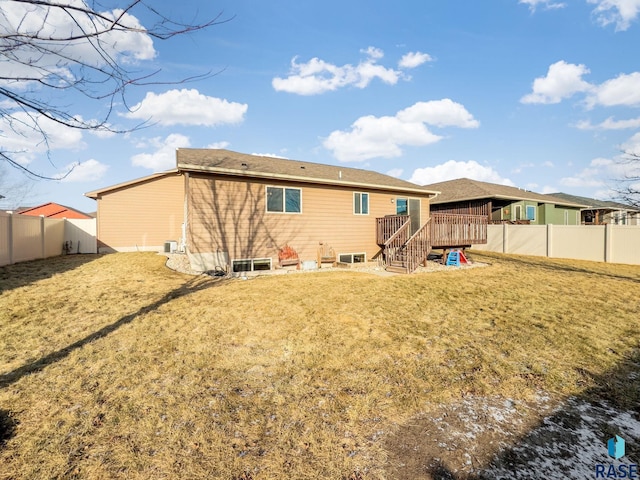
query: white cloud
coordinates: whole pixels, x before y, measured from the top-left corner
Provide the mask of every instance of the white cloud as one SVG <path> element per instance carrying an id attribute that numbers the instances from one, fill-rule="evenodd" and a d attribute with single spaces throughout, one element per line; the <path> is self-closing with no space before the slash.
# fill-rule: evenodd
<path id="1" fill-rule="evenodd" d="M 554 166 L 553 162 L 549 161 L 544 161 L 542 165 L 545 167 L 552 168 L 554 168 Z"/>
<path id="2" fill-rule="evenodd" d="M 450 160 L 442 164 L 432 167 L 419 168 L 414 171 L 409 181 L 421 185 L 423 185 L 461 178 L 466 178 L 500 184 L 504 185 L 515 186 L 513 182 L 507 178 L 503 177 L 491 167 L 484 166 L 472 160 L 467 162 Z"/>
<path id="3" fill-rule="evenodd" d="M 2 150 L 10 152 L 15 152 L 19 154 L 11 156 L 24 164 L 31 162 L 37 154 L 60 149 L 78 150 L 85 147 L 81 130 L 66 127 L 41 115 L 29 115 L 24 112 L 15 112 L 14 114 L 0 117 L 0 132 L 2 132 Z"/>
<path id="4" fill-rule="evenodd" d="M 429 54 L 420 52 L 411 52 L 404 55 L 398 63 L 398 67 L 408 69 L 415 68 L 427 62 L 433 61 L 433 58 Z"/>
<path id="5" fill-rule="evenodd" d="M 530 162 L 528 163 L 520 164 L 520 165 L 516 167 L 511 170 L 511 173 L 517 174 L 521 173 L 524 169 L 532 168 L 535 167 L 535 164 Z"/>
<path id="6" fill-rule="evenodd" d="M 553 0 L 519 0 L 519 3 L 528 5 L 531 12 L 534 12 L 538 6 L 542 6 L 545 10 L 554 9 L 564 8 L 568 5 L 565 3 L 554 2 Z"/>
<path id="7" fill-rule="evenodd" d="M 621 145 L 622 151 L 633 155 L 640 156 L 640 133 L 637 133 L 631 137 L 631 138 Z"/>
<path id="8" fill-rule="evenodd" d="M 594 87 L 582 79 L 583 75 L 591 72 L 583 65 L 570 64 L 564 61 L 559 61 L 549 66 L 547 76 L 536 78 L 533 83 L 533 92 L 521 98 L 521 103 L 538 104 L 554 104 L 572 96 L 576 93 L 589 91 Z"/>
<path id="9" fill-rule="evenodd" d="M 588 187 L 591 188 L 605 188 L 609 182 L 624 178 L 626 174 L 630 171 L 630 165 L 621 161 L 623 157 L 612 159 L 599 157 L 592 160 L 588 166 L 575 174 L 571 176 L 560 179 L 560 184 L 564 186 L 576 188 Z M 640 133 L 630 140 L 630 147 L 635 143 L 636 147 L 640 147 Z"/>
<path id="10" fill-rule="evenodd" d="M 550 194 L 558 192 L 558 188 L 554 186 L 552 186 L 546 185 L 539 190 L 538 193 L 546 194 Z M 535 189 L 533 188 L 528 188 L 528 189 L 533 191 Z"/>
<path id="11" fill-rule="evenodd" d="M 363 161 L 377 157 L 388 158 L 399 157 L 402 153 L 401 146 L 422 146 L 437 142 L 444 137 L 432 133 L 426 125 L 432 125 L 438 127 L 453 126 L 463 128 L 476 128 L 479 124 L 473 117 L 462 105 L 447 99 L 437 101 L 425 102 L 419 102 L 399 112 L 394 116 L 376 117 L 372 115 L 361 117 L 352 124 L 349 131 L 334 131 L 323 141 L 323 146 L 332 151 L 334 156 L 341 161 Z"/>
<path id="12" fill-rule="evenodd" d="M 393 177 L 398 178 L 402 176 L 403 170 L 404 169 L 396 168 L 388 171 L 386 174 Z"/>
<path id="13" fill-rule="evenodd" d="M 447 98 L 435 101 L 419 102 L 399 112 L 397 116 L 401 121 L 411 123 L 415 122 L 424 123 L 439 127 L 454 126 L 462 128 L 478 128 L 479 122 L 466 110 L 464 106 Z"/>
<path id="14" fill-rule="evenodd" d="M 382 117 L 367 116 L 361 117 L 352 124 L 350 131 L 333 131 L 323 143 L 324 147 L 332 151 L 334 156 L 341 161 L 363 161 L 378 157 L 388 158 L 397 157 L 402 154 L 401 145 L 422 146 L 439 141 L 441 137 L 430 132 L 424 124 L 403 122 L 396 117 Z"/>
<path id="15" fill-rule="evenodd" d="M 271 153 L 253 153 L 250 155 L 258 156 L 274 158 L 283 159 L 288 159 L 288 157 L 283 156 Z"/>
<path id="16" fill-rule="evenodd" d="M 49 78 L 53 81 L 70 82 L 83 74 L 74 73 L 77 63 L 97 67 L 105 65 L 107 57 L 118 63 L 133 63 L 154 58 L 156 54 L 152 40 L 136 17 L 119 9 L 101 12 L 105 18 L 90 17 L 76 10 L 46 5 L 39 5 L 28 2 L 10 2 L 4 1 L 0 10 L 0 30 L 8 43 L 11 36 L 38 32 L 40 48 L 25 47 L 18 43 L 14 49 L 5 48 L 12 53 L 3 57 L 3 78 L 31 78 L 35 80 Z M 100 52 L 93 48 L 91 43 L 85 40 L 85 36 L 99 34 Z M 87 7 L 87 2 L 80 0 L 60 2 L 60 6 L 73 5 L 81 9 Z M 112 23 L 109 19 L 115 19 L 133 30 L 127 32 L 117 29 L 111 29 Z M 75 36 L 79 40 L 66 40 Z"/>
<path id="17" fill-rule="evenodd" d="M 606 81 L 597 87 L 587 101 L 589 106 L 597 105 L 606 106 L 640 106 L 640 72 L 635 72 L 630 74 L 622 74 L 615 78 Z"/>
<path id="18" fill-rule="evenodd" d="M 579 122 L 575 125 L 577 129 L 586 130 L 594 130 L 598 129 L 607 130 L 617 130 L 635 128 L 640 128 L 640 117 L 632 119 L 620 120 L 614 120 L 613 117 L 610 117 L 605 120 L 599 124 L 595 125 L 592 124 L 588 121 L 583 121 Z"/>
<path id="19" fill-rule="evenodd" d="M 123 116 L 124 117 L 145 120 L 150 119 L 154 122 L 167 126 L 176 125 L 196 125 L 213 126 L 223 124 L 235 124 L 243 121 L 248 105 L 229 101 L 204 95 L 195 89 L 182 89 L 180 90 L 170 90 L 161 94 L 156 94 L 152 92 L 148 92 L 144 99 Z"/>
<path id="20" fill-rule="evenodd" d="M 230 142 L 225 141 L 221 141 L 219 142 L 215 142 L 206 146 L 206 148 L 211 149 L 226 149 L 230 146 Z"/>
<path id="21" fill-rule="evenodd" d="M 62 170 L 64 172 L 53 177 L 58 179 L 62 182 L 87 182 L 99 180 L 102 177 L 109 167 L 106 165 L 94 159 L 91 159 L 84 162 L 75 162 L 66 166 Z M 70 173 L 65 177 L 65 173 L 70 171 Z"/>
<path id="22" fill-rule="evenodd" d="M 366 55 L 365 59 L 355 66 L 348 64 L 341 66 L 337 66 L 315 57 L 306 63 L 297 63 L 297 57 L 292 58 L 289 76 L 285 78 L 275 77 L 272 81 L 272 85 L 275 90 L 302 95 L 316 95 L 348 86 L 354 86 L 358 88 L 366 88 L 371 81 L 377 78 L 388 84 L 395 85 L 403 73 L 392 69 L 384 67 L 375 63 L 384 56 L 382 50 L 370 47 L 362 52 Z"/>
<path id="23" fill-rule="evenodd" d="M 176 167 L 176 149 L 190 147 L 190 141 L 188 137 L 180 134 L 172 134 L 163 139 L 157 137 L 149 140 L 149 144 L 155 147 L 156 151 L 150 154 L 148 153 L 137 154 L 131 158 L 132 165 L 151 169 L 156 172 L 171 169 Z"/>
<path id="24" fill-rule="evenodd" d="M 604 26 L 615 24 L 615 31 L 621 31 L 627 30 L 630 26 L 631 22 L 635 20 L 640 12 L 640 0 L 588 0 L 589 3 L 596 5 L 593 13 L 596 18 L 597 22 Z"/>

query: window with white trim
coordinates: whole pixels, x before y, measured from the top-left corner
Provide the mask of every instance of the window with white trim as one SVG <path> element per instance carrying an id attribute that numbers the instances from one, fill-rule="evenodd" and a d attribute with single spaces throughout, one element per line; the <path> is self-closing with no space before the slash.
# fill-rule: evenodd
<path id="1" fill-rule="evenodd" d="M 290 188 L 266 186 L 266 206 L 267 212 L 274 213 L 301 213 L 301 189 L 297 188 Z"/>
<path id="2" fill-rule="evenodd" d="M 360 192 L 354 192 L 354 215 L 369 215 L 369 194 Z"/>
<path id="3" fill-rule="evenodd" d="M 527 205 L 526 208 L 526 219 L 531 221 L 535 221 L 536 220 L 535 216 L 536 208 L 535 206 Z"/>

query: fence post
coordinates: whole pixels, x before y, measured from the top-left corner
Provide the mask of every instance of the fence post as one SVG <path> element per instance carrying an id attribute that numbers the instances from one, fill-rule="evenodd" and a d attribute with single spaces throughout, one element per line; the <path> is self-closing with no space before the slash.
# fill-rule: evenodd
<path id="1" fill-rule="evenodd" d="M 507 241 L 507 227 L 508 227 L 507 223 L 503 223 L 503 234 L 502 239 L 503 237 L 502 246 L 502 253 L 507 253 L 508 248 Z"/>
<path id="2" fill-rule="evenodd" d="M 9 263 L 10 265 L 14 263 L 14 259 L 13 236 L 13 229 L 14 231 L 13 224 L 14 214 L 10 212 L 9 216 L 7 245 L 8 244 Z"/>
<path id="3" fill-rule="evenodd" d="M 604 263 L 611 262 L 612 233 L 611 228 L 611 224 L 606 223 L 604 233 L 605 236 L 604 241 Z"/>
<path id="4" fill-rule="evenodd" d="M 40 229 L 41 249 L 41 253 L 40 258 L 44 259 L 46 254 L 45 235 L 45 219 L 44 215 L 40 215 Z"/>

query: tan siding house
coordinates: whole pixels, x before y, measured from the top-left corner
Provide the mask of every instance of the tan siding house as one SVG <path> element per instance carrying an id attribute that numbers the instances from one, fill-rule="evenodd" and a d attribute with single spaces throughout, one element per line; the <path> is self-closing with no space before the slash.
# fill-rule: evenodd
<path id="1" fill-rule="evenodd" d="M 97 227 L 98 249 L 100 253 L 123 251 L 135 251 L 162 250 L 167 240 L 178 240 L 182 235 L 182 225 L 184 221 L 184 176 L 175 170 L 174 171 L 157 174 L 85 194 L 97 200 Z"/>
<path id="2" fill-rule="evenodd" d="M 270 258 L 277 263 L 278 249 L 287 244 L 297 251 L 302 260 L 315 260 L 320 243 L 327 243 L 339 254 L 365 254 L 366 260 L 374 259 L 380 252 L 380 247 L 376 242 L 376 218 L 396 214 L 396 200 L 408 196 L 393 191 L 337 186 L 329 186 L 307 183 L 257 179 L 248 180 L 241 178 L 212 178 L 199 174 L 189 174 L 188 210 L 189 214 L 189 251 L 202 257 L 215 257 L 228 254 L 227 260 L 232 264 L 235 259 Z M 267 190 L 273 188 L 294 189 L 300 191 L 300 212 L 269 212 L 267 208 Z M 368 214 L 354 213 L 355 195 L 365 193 L 368 198 Z M 422 224 L 429 216 L 428 196 L 416 197 L 421 205 Z"/>
<path id="3" fill-rule="evenodd" d="M 376 218 L 398 214 L 401 206 L 411 205 L 411 214 L 416 230 L 429 219 L 429 200 L 435 193 L 408 182 L 372 171 L 242 154 L 223 150 L 199 149 L 178 149 L 177 154 L 177 170 L 90 192 L 86 195 L 98 201 L 98 237 L 104 250 L 162 249 L 165 241 L 176 240 L 189 253 L 193 266 L 203 271 L 219 266 L 230 270 L 247 260 L 257 260 L 263 269 L 266 260 L 274 268 L 278 265 L 278 250 L 287 244 L 297 251 L 302 261 L 315 260 L 321 242 L 330 245 L 337 254 L 364 254 L 369 261 L 382 253 L 376 235 Z"/>

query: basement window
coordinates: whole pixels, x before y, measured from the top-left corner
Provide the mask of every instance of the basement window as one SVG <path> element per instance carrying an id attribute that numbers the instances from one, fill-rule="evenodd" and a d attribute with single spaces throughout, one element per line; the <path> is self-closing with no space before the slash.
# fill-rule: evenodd
<path id="1" fill-rule="evenodd" d="M 256 258 L 254 259 L 240 259 L 232 261 L 232 272 L 236 273 L 239 272 L 262 271 L 267 270 L 271 270 L 272 266 L 272 258 Z"/>
<path id="2" fill-rule="evenodd" d="M 339 255 L 339 263 L 366 263 L 366 253 L 346 253 Z"/>

